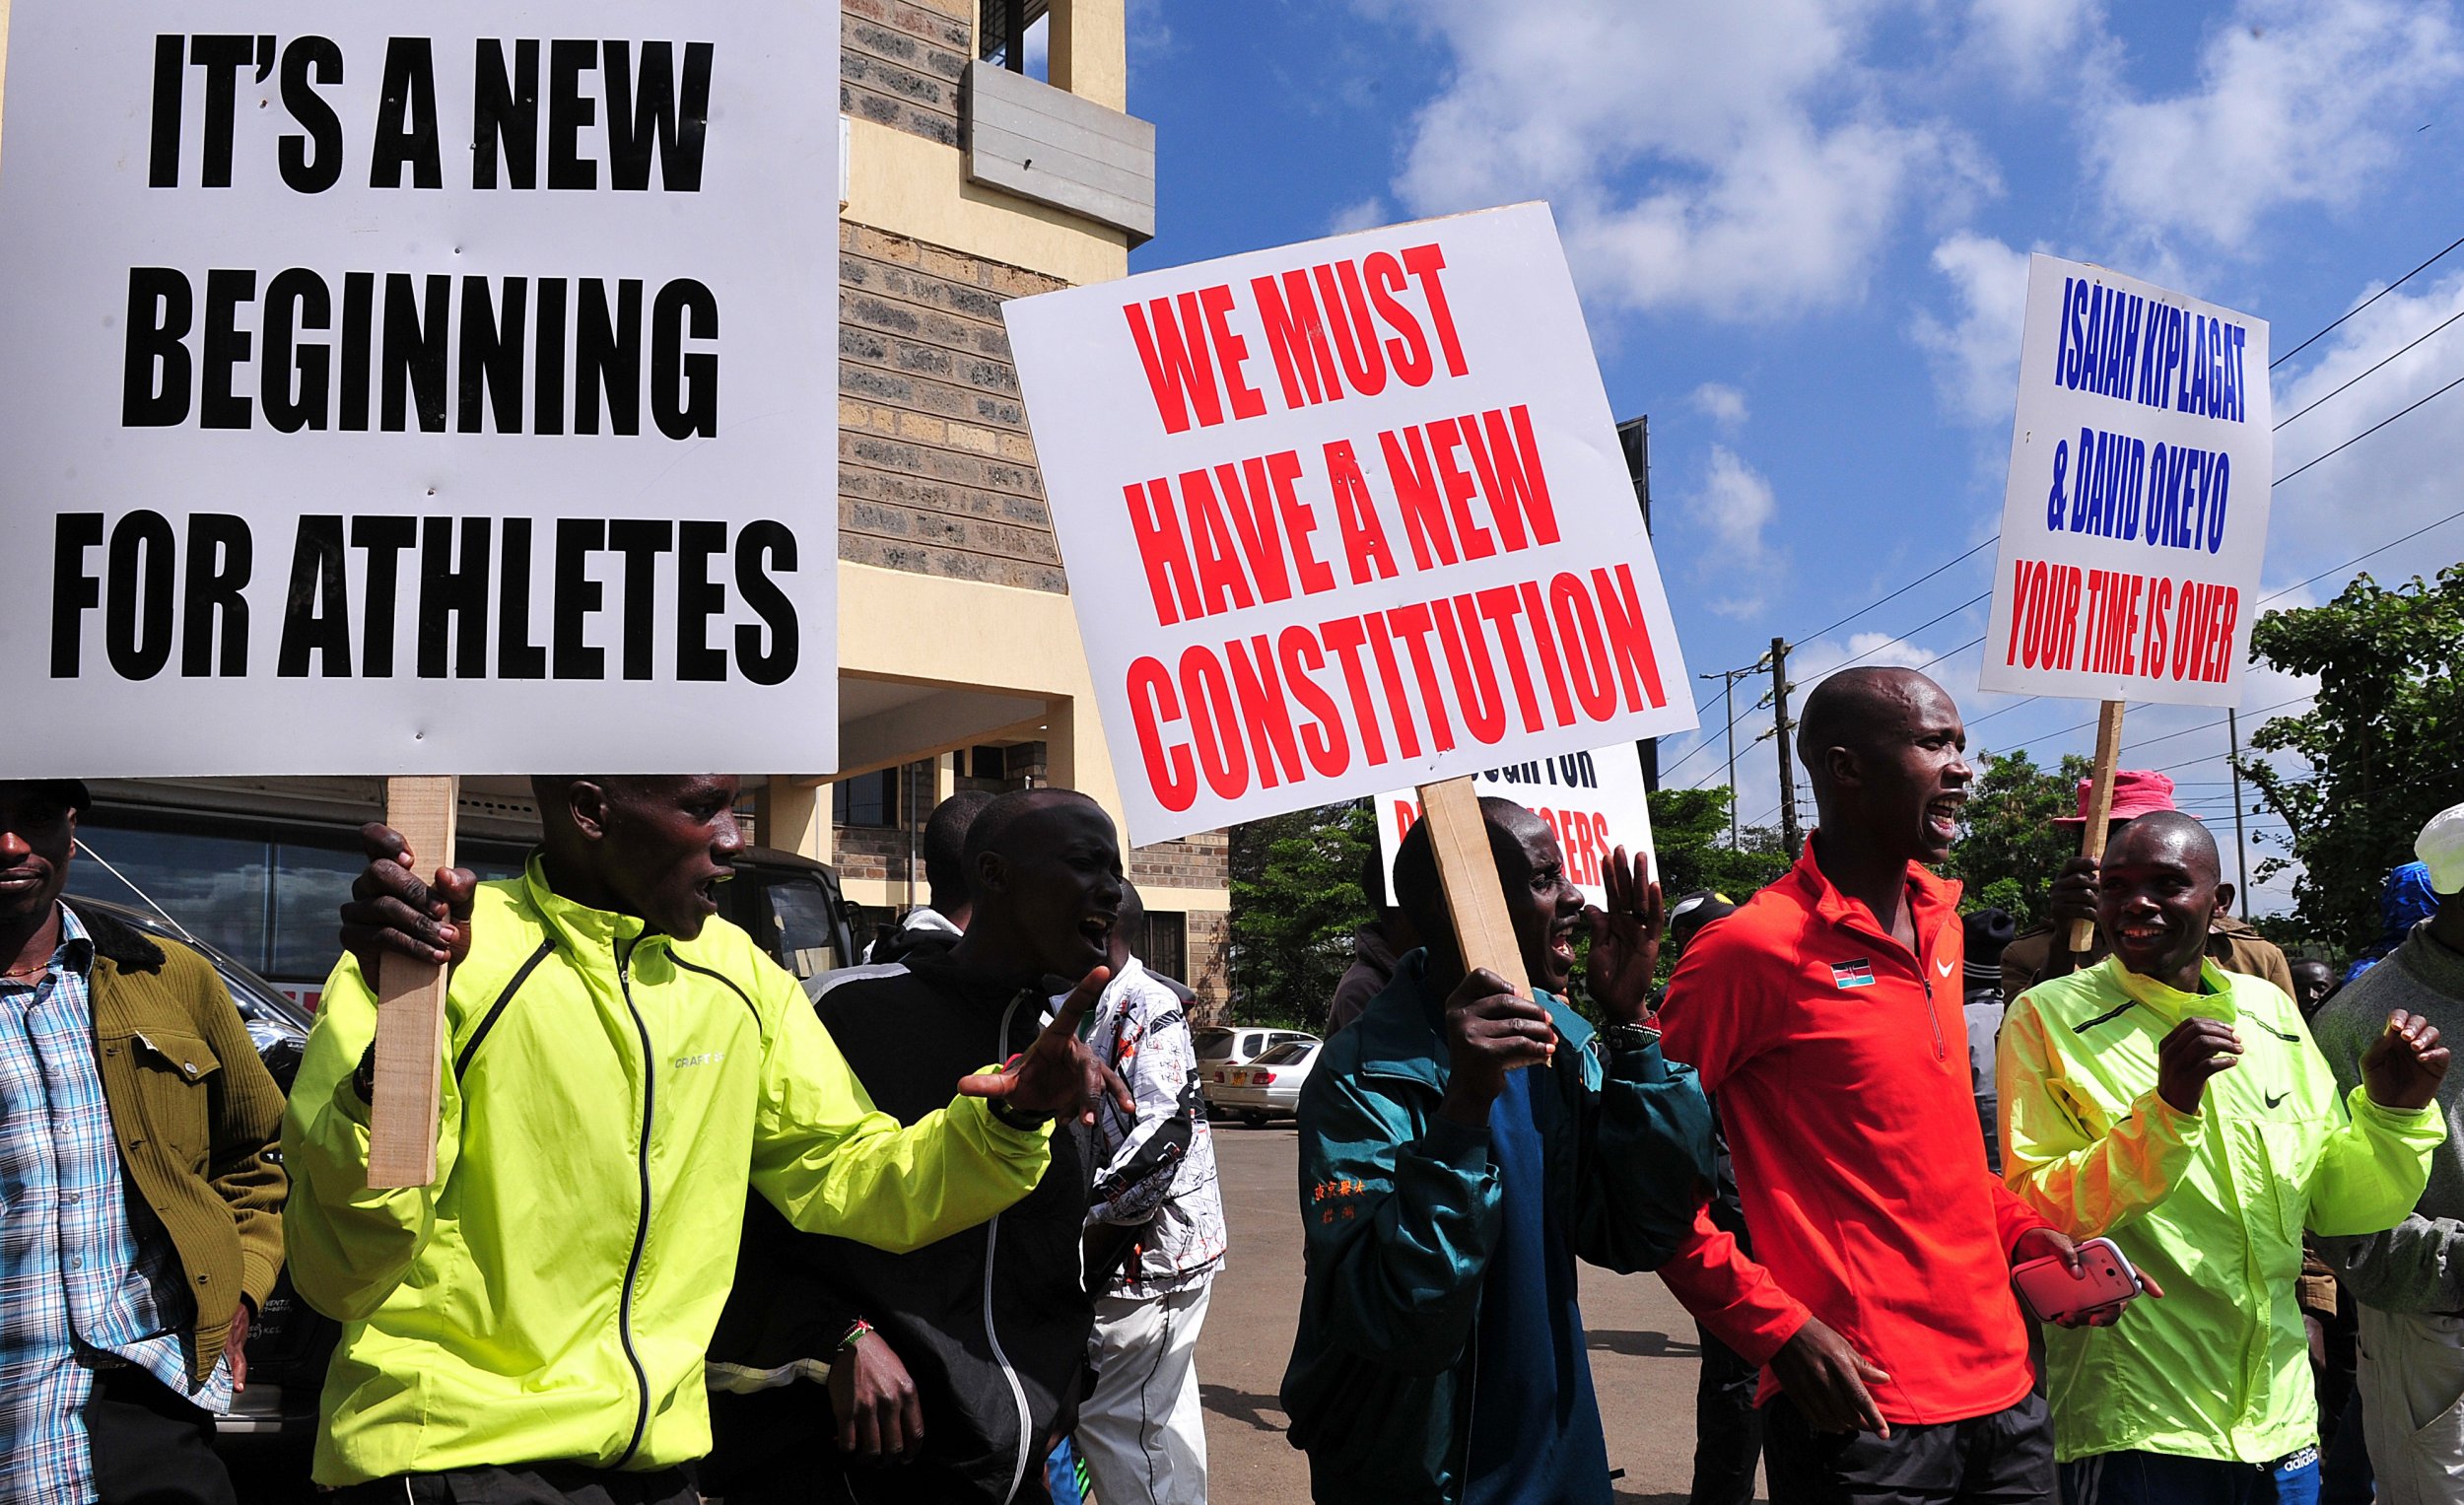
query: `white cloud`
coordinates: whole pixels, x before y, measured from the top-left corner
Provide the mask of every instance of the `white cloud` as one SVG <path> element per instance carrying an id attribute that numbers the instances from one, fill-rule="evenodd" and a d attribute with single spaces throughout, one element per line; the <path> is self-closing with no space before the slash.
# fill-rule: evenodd
<path id="1" fill-rule="evenodd" d="M 1984 64 L 1999 85 L 2032 92 L 2048 85 L 2057 74 L 2067 74 L 2083 42 L 2097 32 L 2101 9 L 2093 0 L 1974 0 L 1969 12 L 1969 24 Z"/>
<path id="2" fill-rule="evenodd" d="M 1971 425 L 2010 424 L 2016 388 L 2025 303 L 2027 255 L 1993 239 L 1961 231 L 1939 243 L 1931 256 L 1934 267 L 1950 281 L 1955 312 L 1947 320 L 1928 311 L 1918 313 L 1911 333 L 1930 359 L 1942 407 L 1957 421 Z"/>
<path id="3" fill-rule="evenodd" d="M 2196 87 L 2170 98 L 2137 99 L 2118 84 L 2120 65 L 2090 70 L 2086 157 L 2091 187 L 2120 225 L 2156 240 L 2174 237 L 2223 249 L 2244 239 L 2267 212 L 2291 204 L 2349 207 L 2395 163 L 2398 145 L 2419 126 L 2418 106 L 2464 75 L 2464 43 L 2443 0 L 2245 0 L 2201 47 Z"/>
<path id="4" fill-rule="evenodd" d="M 1395 219 L 1392 211 L 1382 196 L 1373 194 L 1359 201 L 1338 207 L 1329 219 L 1329 233 L 1338 235 L 1381 227 Z"/>
<path id="5" fill-rule="evenodd" d="M 2269 588 L 2311 576 L 2457 511 L 2455 477 L 2464 471 L 2464 390 L 2449 392 L 2362 439 L 2361 433 L 2464 376 L 2464 319 L 2398 356 L 2401 349 L 2464 308 L 2464 270 L 2436 281 L 2408 287 L 2376 300 L 2300 358 L 2306 364 L 2288 379 L 2282 372 L 2273 397 L 2279 422 L 2325 398 L 2316 410 L 2291 423 L 2277 438 L 2276 473 L 2284 476 L 2351 440 L 2352 445 L 2275 490 L 2270 519 Z M 2385 582 L 2429 573 L 2464 554 L 2464 521 L 2365 561 L 2361 567 Z M 2313 587 L 2321 599 L 2332 596 L 2346 579 L 2341 570 Z M 2392 355 L 2395 359 L 2373 375 L 2362 375 Z M 2328 396 L 2359 376 L 2349 391 Z"/>
<path id="6" fill-rule="evenodd" d="M 1680 507 L 1688 523 L 1709 535 L 1709 544 L 1700 553 L 1697 573 L 1704 579 L 1716 579 L 1736 593 L 1711 602 L 1710 610 L 1735 618 L 1747 618 L 1760 613 L 1779 564 L 1766 536 L 1778 513 L 1775 494 L 1768 480 L 1725 445 L 1712 445 L 1704 483 Z"/>
<path id="7" fill-rule="evenodd" d="M 1894 114 L 1877 65 L 1866 57 L 1869 0 L 1776 0 L 1750 7 L 1705 0 L 1637 7 L 1628 0 L 1559 0 L 1545 7 L 1496 5 L 1489 0 L 1359 0 L 1367 8 L 1416 26 L 1449 48 L 1453 72 L 1411 122 L 1395 195 L 1416 213 L 1440 213 L 1539 197 L 1553 202 L 1581 284 L 1596 303 L 1617 308 L 1694 308 L 1725 317 L 1765 318 L 1850 302 L 1862 293 L 1886 241 L 1921 190 L 1934 208 L 1991 186 L 1991 171 L 1968 141 L 1943 122 Z"/>
<path id="8" fill-rule="evenodd" d="M 1726 431 L 1744 424 L 1749 416 L 1747 400 L 1742 390 L 1730 384 L 1714 381 L 1705 381 L 1690 394 L 1689 401 L 1694 408 Z"/>

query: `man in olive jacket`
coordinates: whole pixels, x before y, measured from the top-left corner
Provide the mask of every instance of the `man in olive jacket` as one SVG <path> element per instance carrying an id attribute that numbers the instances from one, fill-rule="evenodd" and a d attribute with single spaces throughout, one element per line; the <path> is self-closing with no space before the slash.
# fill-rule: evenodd
<path id="1" fill-rule="evenodd" d="M 0 1230 L 0 1503 L 233 1502 L 233 1484 L 210 1446 L 212 1410 L 226 1408 L 244 1372 L 244 1342 L 252 1309 L 270 1290 L 282 1261 L 283 1168 L 271 1153 L 284 1105 L 217 973 L 193 951 L 61 900 L 87 787 L 76 780 L 0 782 L 0 1181 L 10 1192 Z"/>

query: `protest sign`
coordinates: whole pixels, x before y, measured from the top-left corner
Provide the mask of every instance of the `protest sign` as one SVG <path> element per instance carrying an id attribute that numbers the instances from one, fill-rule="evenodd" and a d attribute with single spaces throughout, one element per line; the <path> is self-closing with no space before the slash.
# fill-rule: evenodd
<path id="1" fill-rule="evenodd" d="M 2126 701 L 2236 706 L 2264 555 L 2273 476 L 2269 332 L 2266 322 L 2090 265 L 2034 254 L 2030 262 L 2015 431 L 1981 689 L 2102 700 L 2084 855 L 2101 857 Z M 2074 922 L 2070 948 L 2090 949 L 2094 925 Z"/>
<path id="2" fill-rule="evenodd" d="M 1282 247 L 1013 302 L 1004 308 L 1061 547 L 1133 839 L 1153 842 L 1247 819 L 1694 726 L 1689 683 L 1564 258 L 1546 206 L 1528 205 Z"/>
<path id="3" fill-rule="evenodd" d="M 1611 853 L 1622 845 L 1639 873 L 1646 873 L 1652 843 L 1648 795 L 1636 747 L 1620 742 L 1594 752 L 1567 754 L 1484 771 L 1472 782 L 1476 795 L 1508 798 L 1540 815 L 1557 836 L 1569 876 L 1592 906 L 1607 906 L 1604 870 Z M 1419 817 L 1420 806 L 1415 789 L 1384 791 L 1374 800 L 1388 894 L 1392 896 L 1394 864 L 1403 838 Z"/>
<path id="4" fill-rule="evenodd" d="M 2031 257 L 2018 402 L 1999 560 L 1981 682 L 1982 689 L 2101 700 L 2226 706 L 2236 705 L 2267 536 L 2273 457 L 2267 323 L 2096 267 L 2039 254 Z"/>
<path id="5" fill-rule="evenodd" d="M 838 12 L 771 3 L 693 8 L 632 0 L 444 0 L 410 9 L 266 0 L 218 5 L 16 0 L 0 144 L 0 547 L 38 582 L 1 636 L 0 688 L 45 724 L 4 755 L 12 775 L 414 774 L 707 769 L 719 726 L 734 765 L 826 769 L 836 758 L 836 113 Z"/>

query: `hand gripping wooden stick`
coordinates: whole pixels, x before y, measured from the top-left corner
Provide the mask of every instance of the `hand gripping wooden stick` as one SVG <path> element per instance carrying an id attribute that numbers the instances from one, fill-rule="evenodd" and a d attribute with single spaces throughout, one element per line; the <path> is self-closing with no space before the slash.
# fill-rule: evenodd
<path id="1" fill-rule="evenodd" d="M 1467 973 L 1483 967 L 1503 978 L 1521 995 L 1531 997 L 1531 986 L 1507 911 L 1473 781 L 1468 777 L 1418 787 L 1423 821 L 1428 823 L 1440 880 Z"/>
<path id="2" fill-rule="evenodd" d="M 381 956 L 376 987 L 378 1001 L 368 1183 L 372 1189 L 427 1187 L 435 1182 L 447 968 L 388 952 Z M 424 875 L 452 865 L 457 784 L 451 776 L 391 777 L 386 783 L 386 822 L 404 837 Z"/>
<path id="3" fill-rule="evenodd" d="M 2092 777 L 2089 805 L 2083 834 L 2082 855 L 2100 860 L 2105 848 L 2125 705 L 2122 701 L 2108 700 L 2101 703 L 2098 724 L 2097 746 Z M 2074 953 L 2084 955 L 2093 950 L 2096 924 L 2091 920 L 2074 921 L 2068 947 Z"/>

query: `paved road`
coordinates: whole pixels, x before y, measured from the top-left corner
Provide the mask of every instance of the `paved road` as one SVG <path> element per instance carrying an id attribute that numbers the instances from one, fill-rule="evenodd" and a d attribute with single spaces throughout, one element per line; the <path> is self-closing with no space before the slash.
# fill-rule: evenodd
<path id="1" fill-rule="evenodd" d="M 1283 1505 L 1308 1499 L 1305 1460 L 1284 1441 L 1285 1416 L 1276 1398 L 1293 1336 L 1302 1282 L 1301 1235 L 1296 1197 L 1296 1135 L 1288 1125 L 1254 1130 L 1229 1122 L 1216 1124 L 1214 1138 L 1232 1240 L 1231 1264 L 1216 1281 L 1200 1345 L 1199 1371 L 1207 1415 L 1211 1498 L 1215 1505 Z M 1697 1347 L 1692 1323 L 1656 1276 L 1621 1277 L 1585 1266 L 1581 1296 L 1612 1467 L 1624 1470 L 1618 1500 L 1682 1505 L 1690 1480 Z"/>

